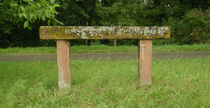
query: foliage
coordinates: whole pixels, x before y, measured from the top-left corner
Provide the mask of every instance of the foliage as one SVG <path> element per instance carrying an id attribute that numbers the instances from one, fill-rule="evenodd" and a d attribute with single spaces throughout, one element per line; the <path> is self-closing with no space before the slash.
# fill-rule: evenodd
<path id="1" fill-rule="evenodd" d="M 137 0 L 131 0 L 130 3 L 126 4 L 128 2 L 118 2 L 110 4 L 106 3 L 107 4 L 102 4 L 98 3 L 97 6 L 96 14 L 98 19 L 96 19 L 96 23 L 97 25 L 108 26 L 125 26 L 134 25 L 136 24 L 134 19 L 136 12 L 137 7 L 140 6 L 140 2 L 137 2 Z"/>
<path id="2" fill-rule="evenodd" d="M 182 44 L 205 43 L 209 43 L 209 24 L 209 9 L 210 1 L 208 0 L 140 0 L 55 0 L 2 0 L 0 3 L 0 39 L 0 47 L 28 46 L 51 45 L 55 45 L 55 41 L 48 41 L 39 40 L 38 34 L 39 26 L 46 25 L 59 25 L 63 22 L 63 25 L 82 26 L 164 26 L 171 26 L 171 34 L 172 38 L 168 40 L 155 40 L 154 43 L 159 45 L 164 44 Z M 70 43 L 73 45 L 83 45 L 92 43 L 93 44 L 111 44 L 114 42 L 111 40 L 95 40 L 91 42 L 86 40 L 74 40 Z M 137 41 L 133 40 L 118 40 L 117 43 L 119 45 L 137 45 Z M 197 11 L 200 16 L 196 17 Z"/>
<path id="3" fill-rule="evenodd" d="M 55 17 L 56 14 L 57 16 L 56 7 L 59 7 L 59 4 L 54 0 L 1 0 L 0 3 L 0 27 L 1 25 L 0 32 L 0 39 L 1 37 L 0 46 L 2 47 L 23 46 L 32 45 L 39 42 L 37 42 L 38 38 L 33 38 L 39 34 L 34 32 L 38 32 L 38 29 L 41 24 L 41 23 L 45 25 L 51 25 L 62 24 Z"/>
<path id="4" fill-rule="evenodd" d="M 48 20 L 48 24 L 50 25 L 52 21 L 53 25 L 59 21 L 55 19 L 55 15 L 58 13 L 55 10 L 55 8 L 60 6 L 59 4 L 55 3 L 55 0 L 49 0 L 51 1 L 45 0 L 17 0 L 19 1 L 13 0 L 3 0 L 1 4 L 0 10 L 1 15 L 0 19 L 6 22 L 10 22 L 14 24 L 16 24 L 24 22 L 24 28 L 30 27 L 28 26 L 30 25 L 28 24 L 33 23 L 38 20 L 44 21 Z"/>
<path id="5" fill-rule="evenodd" d="M 173 18 L 169 17 L 171 18 L 167 19 L 169 20 L 164 22 L 164 25 L 168 25 L 172 27 L 171 28 L 172 39 L 169 39 L 174 42 L 172 43 L 185 44 L 202 43 L 209 43 L 210 41 L 210 36 L 209 25 L 210 19 L 209 15 L 210 13 L 209 9 L 205 11 L 203 11 L 198 9 L 194 9 L 189 11 L 183 16 L 184 17 L 180 20 Z"/>
<path id="6" fill-rule="evenodd" d="M 210 40 L 209 21 L 210 18 L 208 14 L 210 14 L 207 10 L 206 13 L 201 11 L 201 10 L 196 9 L 188 12 L 186 14 L 183 18 L 178 24 L 179 27 L 177 27 L 177 35 L 176 37 L 178 41 L 183 44 L 186 43 L 192 44 L 193 43 L 204 43 L 209 40 Z"/>

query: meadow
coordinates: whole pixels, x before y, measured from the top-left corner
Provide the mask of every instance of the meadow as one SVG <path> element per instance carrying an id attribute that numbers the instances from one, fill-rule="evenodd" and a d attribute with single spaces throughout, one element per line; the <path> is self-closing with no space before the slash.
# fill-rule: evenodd
<path id="1" fill-rule="evenodd" d="M 161 60 L 157 59 L 152 59 L 152 86 L 138 86 L 137 60 L 117 61 L 102 60 L 96 61 L 72 61 L 71 65 L 72 67 L 72 87 L 68 89 L 59 90 L 57 84 L 57 66 L 56 62 L 51 62 L 47 61 L 43 62 L 6 62 L 0 61 L 0 108 L 59 108 L 68 107 L 72 108 L 79 107 L 96 107 L 100 108 L 117 107 L 124 107 L 128 108 L 145 107 L 185 107 L 196 108 L 200 107 L 204 108 L 210 107 L 210 90 L 209 86 L 210 82 L 209 75 L 210 77 L 210 56 L 204 58 L 186 59 Z"/>
<path id="2" fill-rule="evenodd" d="M 137 46 L 116 46 L 118 47 L 103 45 L 93 45 L 89 46 L 72 46 L 71 48 L 71 52 L 74 53 L 101 53 L 118 52 L 137 52 Z M 157 46 L 159 45 L 153 45 L 153 52 L 181 52 L 198 51 L 210 51 L 210 44 L 196 44 L 192 45 L 163 45 Z M 9 48 L 3 49 L 5 48 L 0 48 L 0 54 L 55 54 L 56 52 L 56 47 L 29 47 L 23 48 L 19 47 L 15 47 L 13 48 Z"/>

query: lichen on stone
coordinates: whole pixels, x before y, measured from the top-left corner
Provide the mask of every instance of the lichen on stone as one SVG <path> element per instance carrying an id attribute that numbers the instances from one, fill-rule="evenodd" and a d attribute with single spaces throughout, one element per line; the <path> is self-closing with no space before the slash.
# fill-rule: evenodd
<path id="1" fill-rule="evenodd" d="M 40 38 L 43 39 L 148 39 L 165 38 L 169 38 L 170 36 L 170 28 L 166 26 L 161 27 L 155 26 L 147 26 L 149 27 L 141 26 L 43 26 L 41 27 L 40 28 Z"/>

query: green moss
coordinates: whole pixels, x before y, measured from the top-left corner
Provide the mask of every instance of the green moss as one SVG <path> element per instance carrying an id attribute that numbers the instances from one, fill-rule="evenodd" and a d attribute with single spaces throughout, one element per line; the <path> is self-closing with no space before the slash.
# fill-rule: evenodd
<path id="1" fill-rule="evenodd" d="M 40 29 L 40 38 L 43 39 L 160 39 L 169 38 L 170 36 L 170 31 L 169 27 L 155 27 L 157 26 L 152 27 L 126 26 L 42 26 Z"/>

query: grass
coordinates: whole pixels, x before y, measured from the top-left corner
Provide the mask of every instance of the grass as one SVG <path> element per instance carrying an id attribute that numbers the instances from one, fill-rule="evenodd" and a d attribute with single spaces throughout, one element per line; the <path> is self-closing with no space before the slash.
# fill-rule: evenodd
<path id="1" fill-rule="evenodd" d="M 0 62 L 0 108 L 22 108 L 26 107 L 35 108 L 43 108 L 50 107 L 54 108 L 67 107 L 96 107 L 100 108 L 107 107 L 129 107 L 127 108 L 144 107 L 186 107 L 196 108 L 201 107 L 210 107 L 210 91 L 209 87 L 210 81 L 209 77 L 210 75 L 210 56 L 204 58 L 188 59 L 161 60 L 155 59 L 152 60 L 152 76 L 153 84 L 150 86 L 145 86 L 139 87 L 138 84 L 137 61 L 72 61 L 72 88 L 62 90 L 58 90 L 57 85 L 57 67 L 56 62 Z"/>
<path id="2" fill-rule="evenodd" d="M 72 46 L 71 49 L 72 53 L 101 53 L 118 52 L 137 52 L 137 46 L 121 46 L 113 47 L 115 46 L 98 45 L 95 45 L 91 46 Z M 159 46 L 153 45 L 153 52 L 178 52 L 195 51 L 210 51 L 210 44 L 196 44 L 194 45 L 165 45 Z M 56 47 L 32 47 L 20 48 L 16 47 L 14 48 L 0 49 L 0 54 L 55 54 L 56 52 Z"/>

